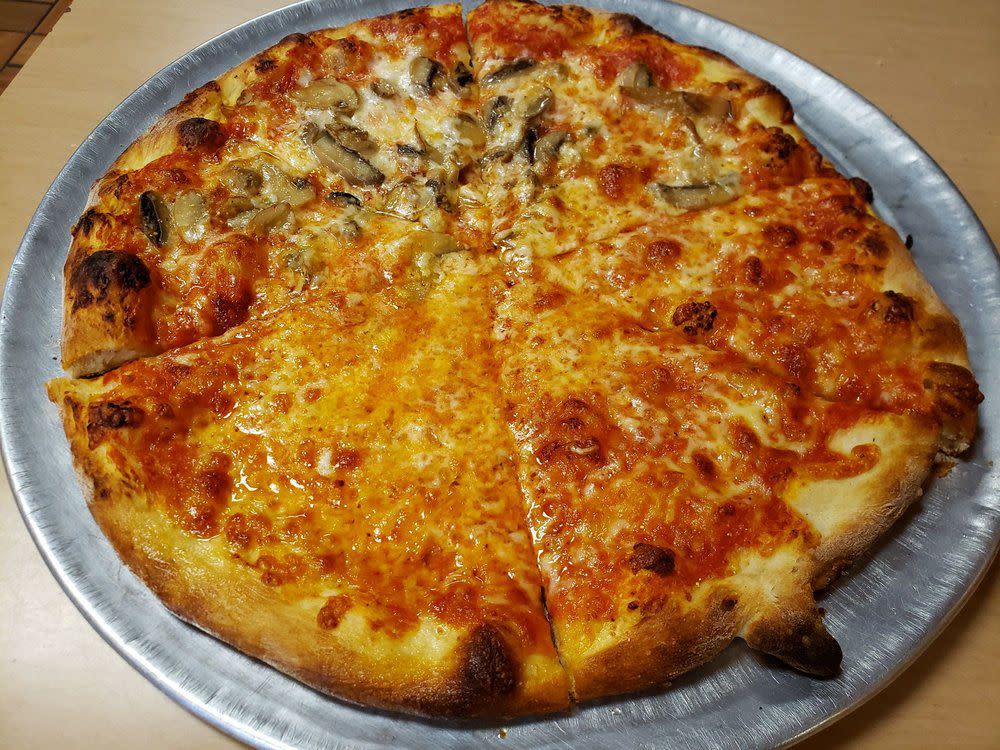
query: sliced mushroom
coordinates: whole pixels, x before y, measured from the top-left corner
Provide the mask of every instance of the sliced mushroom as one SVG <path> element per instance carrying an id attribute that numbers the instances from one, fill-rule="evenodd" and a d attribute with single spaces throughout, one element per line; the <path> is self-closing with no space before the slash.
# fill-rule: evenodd
<path id="1" fill-rule="evenodd" d="M 655 87 L 621 86 L 622 93 L 633 100 L 669 115 L 677 115 L 686 117 L 701 116 L 719 120 L 728 119 L 732 114 L 731 102 L 724 98 L 684 91 L 669 91 Z"/>
<path id="2" fill-rule="evenodd" d="M 415 122 L 414 129 L 416 139 L 424 156 L 434 162 L 439 164 L 443 162 L 444 158 L 440 151 L 436 148 L 424 134 L 421 129 L 419 124 Z"/>
<path id="3" fill-rule="evenodd" d="M 731 100 L 716 96 L 684 91 L 682 95 L 687 104 L 693 111 L 697 115 L 718 120 L 730 119 L 733 113 Z"/>
<path id="4" fill-rule="evenodd" d="M 461 61 L 456 64 L 453 74 L 454 79 L 459 86 L 464 88 L 473 82 L 473 74 L 465 64 Z"/>
<path id="5" fill-rule="evenodd" d="M 532 154 L 532 162 L 536 164 L 538 171 L 543 173 L 548 171 L 558 158 L 559 150 L 568 138 L 568 133 L 561 131 L 552 131 L 537 139 L 533 145 Z"/>
<path id="6" fill-rule="evenodd" d="M 183 237 L 189 243 L 198 241 L 204 234 L 208 218 L 208 208 L 205 200 L 201 193 L 195 190 L 188 190 L 179 194 L 173 204 L 171 213 L 174 225 L 180 230 Z"/>
<path id="7" fill-rule="evenodd" d="M 327 194 L 326 199 L 330 202 L 342 206 L 349 206 L 360 207 L 362 204 L 361 200 L 356 196 L 348 192 L 338 191 L 334 191 Z"/>
<path id="8" fill-rule="evenodd" d="M 261 170 L 264 183 L 261 192 L 273 203 L 285 202 L 294 207 L 300 206 L 315 198 L 315 191 L 310 180 L 303 178 L 292 178 L 279 168 L 269 163 L 263 163 Z"/>
<path id="9" fill-rule="evenodd" d="M 413 183 L 401 183 L 395 187 L 386 195 L 385 208 L 389 212 L 409 220 L 416 220 L 423 211 L 436 203 L 437 198 L 434 189 L 425 185 L 421 186 Z"/>
<path id="10" fill-rule="evenodd" d="M 501 95 L 496 97 L 490 101 L 486 109 L 485 116 L 486 130 L 492 133 L 497 127 L 500 122 L 510 111 L 512 107 L 512 101 L 509 97 Z"/>
<path id="11" fill-rule="evenodd" d="M 360 105 L 360 98 L 355 90 L 351 86 L 333 78 L 325 78 L 314 81 L 305 87 L 292 92 L 292 97 L 306 107 L 311 108 L 335 110 L 349 115 L 354 113 Z"/>
<path id="12" fill-rule="evenodd" d="M 370 88 L 378 97 L 385 99 L 392 99 L 398 95 L 398 91 L 395 85 L 386 79 L 376 78 L 371 84 Z"/>
<path id="13" fill-rule="evenodd" d="M 466 113 L 461 113 L 452 119 L 452 125 L 459 138 L 465 145 L 480 148 L 485 144 L 486 138 L 482 128 L 478 122 L 471 116 Z"/>
<path id="14" fill-rule="evenodd" d="M 514 112 L 511 99 L 505 96 L 498 96 L 487 105 L 486 116 L 486 126 L 495 150 L 498 149 L 515 151 L 519 146 L 525 135 L 528 123 L 526 119 Z"/>
<path id="15" fill-rule="evenodd" d="M 325 126 L 328 133 L 343 146 L 369 157 L 377 151 L 377 145 L 365 131 L 348 123 L 340 122 L 333 122 Z"/>
<path id="16" fill-rule="evenodd" d="M 536 63 L 534 59 L 527 57 L 523 57 L 514 60 L 503 65 L 482 79 L 483 84 L 490 85 L 506 79 L 535 67 Z"/>
<path id="17" fill-rule="evenodd" d="M 257 195 L 262 184 L 262 176 L 258 171 L 242 165 L 233 164 L 227 167 L 221 174 L 221 181 L 234 195 L 247 196 Z"/>
<path id="18" fill-rule="evenodd" d="M 162 246 L 167 242 L 169 234 L 169 211 L 165 202 L 159 194 L 153 191 L 146 191 L 139 196 L 139 211 L 142 230 L 149 240 L 157 246 Z"/>
<path id="19" fill-rule="evenodd" d="M 249 233 L 260 234 L 265 234 L 289 220 L 292 215 L 291 206 L 286 202 L 281 202 L 260 210 L 252 217 L 246 225 L 246 229 Z"/>
<path id="20" fill-rule="evenodd" d="M 460 252 L 466 249 L 448 234 L 429 231 L 414 232 L 409 238 L 410 250 L 412 254 L 413 264 L 421 277 L 426 279 L 433 275 L 436 268 L 435 261 L 442 256 L 453 253 Z"/>
<path id="21" fill-rule="evenodd" d="M 714 181 L 684 185 L 670 185 L 662 183 L 654 183 L 655 189 L 661 198 L 674 207 L 684 210 L 695 210 L 723 204 L 735 199 L 741 194 L 739 174 L 732 173 L 723 176 Z"/>
<path id="22" fill-rule="evenodd" d="M 619 82 L 621 86 L 631 88 L 649 88 L 655 85 L 652 73 L 648 67 L 641 61 L 636 61 L 629 66 L 619 77 Z"/>
<path id="23" fill-rule="evenodd" d="M 528 119 L 532 119 L 542 114 L 549 106 L 553 100 L 553 91 L 546 87 L 529 98 L 526 103 L 524 109 L 524 117 Z"/>
<path id="24" fill-rule="evenodd" d="M 441 65 L 436 61 L 424 56 L 418 56 L 413 59 L 409 67 L 409 74 L 411 82 L 416 88 L 425 94 L 429 94 L 433 92 L 434 80 L 441 69 Z"/>
<path id="25" fill-rule="evenodd" d="M 339 174 L 350 184 L 360 186 L 378 186 L 384 181 L 384 174 L 375 167 L 356 151 L 337 142 L 329 132 L 321 131 L 312 144 L 312 149 L 321 163 L 329 169 Z"/>
<path id="26" fill-rule="evenodd" d="M 213 205 L 214 212 L 217 217 L 224 222 L 228 222 L 235 217 L 253 209 L 253 204 L 249 197 L 245 196 L 232 196 Z"/>
<path id="27" fill-rule="evenodd" d="M 398 143 L 396 146 L 396 150 L 399 155 L 407 158 L 420 159 L 424 157 L 425 153 L 422 148 L 410 145 L 411 144 Z"/>

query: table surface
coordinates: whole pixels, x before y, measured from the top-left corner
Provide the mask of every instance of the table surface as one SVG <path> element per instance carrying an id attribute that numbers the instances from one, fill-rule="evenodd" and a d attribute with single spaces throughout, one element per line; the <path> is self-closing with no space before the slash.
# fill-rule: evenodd
<path id="1" fill-rule="evenodd" d="M 876 103 L 928 150 L 968 198 L 996 243 L 1000 236 L 1000 98 L 1000 3 L 995 0 L 841 0 L 835 4 L 791 0 L 695 0 L 694 6 L 765 36 L 820 66 Z M 133 748 L 143 742 L 157 748 L 234 748 L 237 744 L 172 703 L 107 646 L 62 593 L 31 542 L 5 482 L 0 482 L 0 746 L 24 748 Z M 0 99 L 0 274 L 4 279 L 27 222 L 56 174 L 91 129 L 146 78 L 196 45 L 237 24 L 284 4 L 281 0 L 178 0 L 157 4 L 120 0 L 77 0 Z M 950 627 L 897 681 L 859 710 L 800 745 L 805 748 L 1000 747 L 1000 579 L 995 568 Z"/>

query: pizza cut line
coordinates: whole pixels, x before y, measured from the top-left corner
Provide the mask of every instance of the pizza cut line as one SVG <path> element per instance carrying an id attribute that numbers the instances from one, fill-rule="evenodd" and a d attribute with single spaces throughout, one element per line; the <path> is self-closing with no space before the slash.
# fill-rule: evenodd
<path id="1" fill-rule="evenodd" d="M 834 677 L 843 655 L 813 596 L 872 545 L 919 495 L 936 461 L 965 452 L 975 436 L 979 393 L 959 323 L 931 289 L 896 233 L 875 215 L 868 184 L 841 176 L 803 135 L 783 94 L 715 52 L 676 43 L 631 16 L 512 0 L 487 0 L 463 21 L 459 5 L 429 6 L 288 38 L 188 95 L 122 154 L 93 188 L 66 260 L 62 359 L 69 376 L 50 382 L 92 514 L 124 561 L 177 616 L 316 688 L 353 702 L 433 716 L 495 718 L 556 712 L 582 701 L 655 687 L 710 659 L 737 638 L 807 674 Z"/>

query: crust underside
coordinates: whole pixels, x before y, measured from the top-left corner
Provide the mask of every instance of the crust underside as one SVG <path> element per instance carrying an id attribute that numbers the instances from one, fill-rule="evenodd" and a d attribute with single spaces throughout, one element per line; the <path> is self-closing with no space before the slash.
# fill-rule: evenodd
<path id="1" fill-rule="evenodd" d="M 802 670 L 824 676 L 836 675 L 840 649 L 824 627 L 811 595 L 863 554 L 920 495 L 939 449 L 955 454 L 968 447 L 976 430 L 975 415 L 945 429 L 918 420 L 892 419 L 880 465 L 859 480 L 854 492 L 865 501 L 836 518 L 823 510 L 836 499 L 817 486 L 793 492 L 790 502 L 814 527 L 822 529 L 821 543 L 808 553 L 808 568 L 785 566 L 787 589 L 776 594 L 769 583 L 753 576 L 735 577 L 705 587 L 691 602 L 667 600 L 608 625 L 601 638 L 575 643 L 570 635 L 558 643 L 569 673 L 538 664 L 512 694 L 482 696 L 454 676 L 461 671 L 459 645 L 471 638 L 468 629 L 436 634 L 434 662 L 378 638 L 360 625 L 333 633 L 317 630 L 315 616 L 263 584 L 251 571 L 219 554 L 213 544 L 178 531 L 163 515 L 145 508 L 141 490 L 130 493 L 90 450 L 86 430 L 72 410 L 73 386 L 64 382 L 50 384 L 50 396 L 59 409 L 92 514 L 124 561 L 178 617 L 320 690 L 354 702 L 428 715 L 503 717 L 561 711 L 569 705 L 568 678 L 574 698 L 584 700 L 633 691 L 661 684 L 713 658 L 735 639 L 741 638 L 754 648 L 774 655 Z M 134 334 L 100 328 L 72 315 L 68 299 L 62 341 L 64 366 L 74 375 L 103 371 L 154 351 Z M 175 147 L 174 125 L 186 118 L 210 114 L 228 92 L 206 87 L 173 109 L 118 159 L 112 169 L 132 169 Z M 927 308 L 954 321 L 899 243 L 887 272 L 897 290 L 905 290 Z M 968 368 L 965 343 L 956 320 L 946 346 L 948 361 Z M 74 240 L 66 266 L 71 268 L 86 251 Z M 225 76 L 235 81 L 266 51 Z M 90 315 L 104 316 L 106 311 L 95 309 Z"/>

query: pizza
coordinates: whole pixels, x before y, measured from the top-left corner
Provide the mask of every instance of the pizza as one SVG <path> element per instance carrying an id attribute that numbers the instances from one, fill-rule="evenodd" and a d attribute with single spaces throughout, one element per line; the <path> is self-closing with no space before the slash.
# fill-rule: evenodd
<path id="1" fill-rule="evenodd" d="M 486 0 L 463 21 L 460 5 L 432 6 L 289 37 L 186 97 L 122 154 L 94 187 L 73 235 L 64 271 L 63 377 L 50 382 L 90 510 L 123 561 L 177 616 L 316 688 L 348 701 L 431 716 L 498 718 L 565 711 L 575 703 L 664 685 L 738 640 L 809 675 L 835 677 L 843 655 L 813 596 L 860 557 L 921 493 L 936 464 L 961 455 L 974 440 L 979 393 L 959 323 L 924 279 L 899 235 L 877 216 L 868 183 L 839 174 L 797 127 L 782 93 L 715 52 L 676 43 L 629 15 L 511 0 Z"/>

